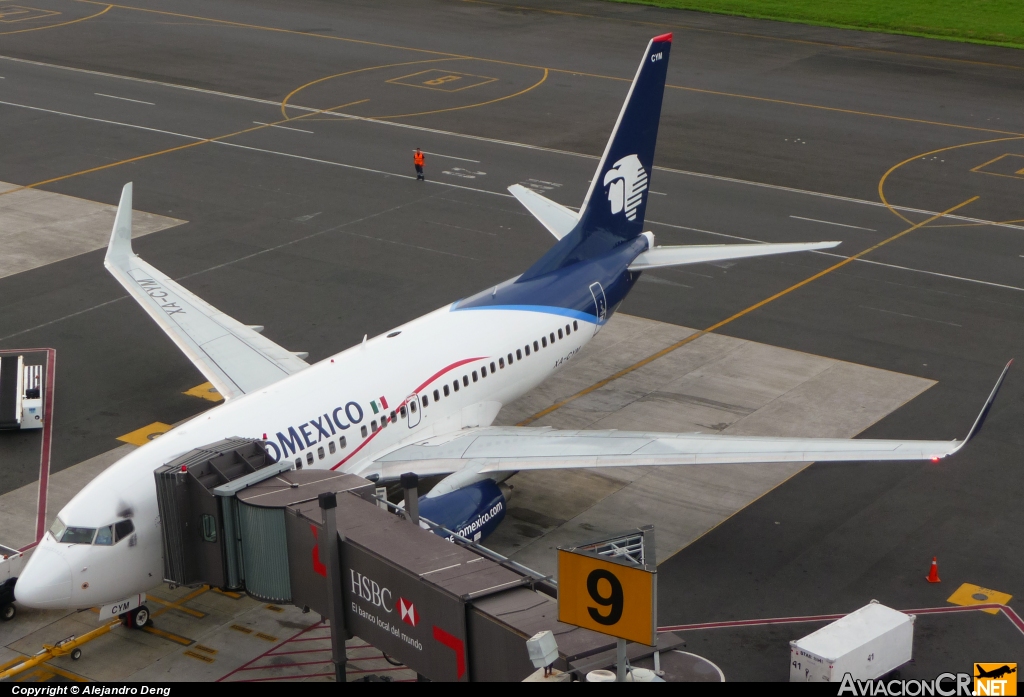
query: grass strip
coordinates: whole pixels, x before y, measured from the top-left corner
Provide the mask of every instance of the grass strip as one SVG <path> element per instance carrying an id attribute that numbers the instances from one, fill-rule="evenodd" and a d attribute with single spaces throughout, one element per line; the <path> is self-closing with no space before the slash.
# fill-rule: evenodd
<path id="1" fill-rule="evenodd" d="M 807 24 L 917 36 L 1024 49 L 1024 0 L 833 0 L 827 3 L 820 0 L 608 0 L 619 2 Z"/>

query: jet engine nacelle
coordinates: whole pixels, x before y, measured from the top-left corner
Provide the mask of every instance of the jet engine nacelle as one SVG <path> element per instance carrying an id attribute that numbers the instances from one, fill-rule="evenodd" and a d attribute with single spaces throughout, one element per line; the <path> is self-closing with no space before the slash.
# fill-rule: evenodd
<path id="1" fill-rule="evenodd" d="M 427 519 L 474 541 L 480 541 L 492 533 L 505 516 L 510 487 L 502 483 L 498 483 L 491 479 L 484 479 L 450 492 L 436 496 L 424 496 L 419 498 L 419 514 Z M 451 541 L 451 535 L 439 530 L 435 532 Z"/>

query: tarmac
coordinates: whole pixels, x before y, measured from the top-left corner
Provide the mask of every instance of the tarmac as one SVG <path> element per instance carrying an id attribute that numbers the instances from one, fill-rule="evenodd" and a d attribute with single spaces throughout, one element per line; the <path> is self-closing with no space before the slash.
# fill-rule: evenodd
<path id="1" fill-rule="evenodd" d="M 0 190 L 0 240 L 11 236 L 15 197 L 45 193 L 70 211 L 12 233 L 29 255 L 0 280 L 0 349 L 51 346 L 59 355 L 51 471 L 75 487 L 74 466 L 111 451 L 126 433 L 183 420 L 213 405 L 188 393 L 202 378 L 102 270 L 103 221 L 126 181 L 135 181 L 136 208 L 155 222 L 135 251 L 214 305 L 314 360 L 520 272 L 550 247 L 551 239 L 504 189 L 521 182 L 566 205 L 579 205 L 646 39 L 669 30 L 675 35 L 647 219 L 660 244 L 842 240 L 836 251 L 648 272 L 594 346 L 606 348 L 501 414 L 502 423 L 515 423 L 691 335 L 714 328 L 666 356 L 552 412 L 538 424 L 679 429 L 941 439 L 964 436 L 1002 366 L 1022 346 L 1024 113 L 1019 100 L 1024 58 L 1020 51 L 596 2 L 293 2 L 145 2 L 121 6 L 75 0 L 40 0 L 32 17 L 0 19 L 0 178 L 18 188 Z M 957 457 L 937 464 L 825 464 L 800 468 L 610 476 L 581 473 L 573 484 L 518 474 L 509 518 L 492 543 L 542 567 L 550 548 L 588 530 L 653 521 L 659 531 L 659 621 L 665 625 L 848 612 L 874 598 L 898 608 L 934 607 L 965 581 L 1020 596 L 1024 479 L 1018 466 L 1023 384 L 1013 370 L 981 436 Z M 908 671 L 961 670 L 1024 642 L 1003 619 L 971 614 L 928 619 L 931 653 Z M 690 649 L 715 661 L 730 679 L 786 679 L 789 629 L 695 630 Z M 34 434 L 0 438 L 0 516 L 24 503 L 40 473 Z M 77 214 L 96 225 L 59 255 L 43 231 Z M 410 151 L 427 151 L 427 182 L 414 182 Z M 938 555 L 944 584 L 925 584 L 928 561 Z"/>

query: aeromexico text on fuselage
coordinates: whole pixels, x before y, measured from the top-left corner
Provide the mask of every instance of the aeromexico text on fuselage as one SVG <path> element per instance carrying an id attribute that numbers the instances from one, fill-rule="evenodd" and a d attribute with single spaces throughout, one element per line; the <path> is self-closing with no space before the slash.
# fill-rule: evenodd
<path id="1" fill-rule="evenodd" d="M 277 432 L 274 438 L 267 438 L 264 443 L 275 461 L 290 457 L 325 440 L 329 440 L 363 421 L 365 413 L 364 408 L 356 401 L 350 401 L 298 426 L 289 426 L 286 432 Z M 382 396 L 376 400 L 372 400 L 367 410 L 374 414 L 383 413 L 382 418 L 387 418 L 386 412 L 389 408 L 386 398 Z"/>

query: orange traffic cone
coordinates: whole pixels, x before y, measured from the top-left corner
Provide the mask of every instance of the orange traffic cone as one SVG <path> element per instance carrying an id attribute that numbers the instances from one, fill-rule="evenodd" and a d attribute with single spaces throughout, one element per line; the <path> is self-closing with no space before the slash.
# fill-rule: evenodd
<path id="1" fill-rule="evenodd" d="M 937 561 L 937 557 L 933 557 L 929 573 L 926 580 L 930 583 L 937 583 L 941 582 L 938 573 Z"/>

